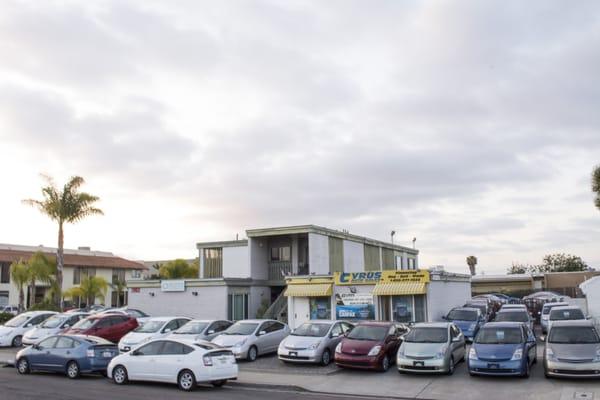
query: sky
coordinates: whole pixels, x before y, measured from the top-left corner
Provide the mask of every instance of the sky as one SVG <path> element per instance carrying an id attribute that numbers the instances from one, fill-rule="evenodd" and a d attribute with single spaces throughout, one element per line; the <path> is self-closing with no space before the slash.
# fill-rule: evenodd
<path id="1" fill-rule="evenodd" d="M 244 238 L 246 228 L 315 224 L 387 241 L 395 229 L 395 243 L 410 246 L 415 236 L 421 267 L 440 265 L 457 272 L 468 272 L 465 257 L 476 255 L 480 273 L 503 273 L 513 262 L 537 264 L 545 254 L 563 252 L 578 255 L 591 266 L 600 267 L 600 211 L 594 207 L 590 180 L 593 167 L 600 163 L 600 5 L 595 1 L 567 2 L 555 1 L 293 1 L 0 1 L 0 243 L 55 246 L 58 227 L 49 219 L 20 201 L 26 198 L 41 198 L 41 173 L 53 176 L 59 184 L 76 174 L 87 179 L 83 190 L 100 196 L 104 216 L 92 217 L 66 228 L 65 247 L 89 246 L 138 260 L 196 257 L 196 242 Z"/>

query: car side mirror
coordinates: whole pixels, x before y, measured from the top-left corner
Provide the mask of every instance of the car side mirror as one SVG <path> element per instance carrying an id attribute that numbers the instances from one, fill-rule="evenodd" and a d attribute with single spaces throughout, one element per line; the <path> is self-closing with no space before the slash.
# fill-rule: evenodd
<path id="1" fill-rule="evenodd" d="M 214 334 L 215 332 L 215 330 L 213 329 L 209 330 L 208 330 L 207 334 Z"/>
<path id="2" fill-rule="evenodd" d="M 452 342 L 459 342 L 461 341 L 461 337 L 460 335 L 452 338 Z"/>
<path id="3" fill-rule="evenodd" d="M 25 328 L 31 327 L 34 325 L 31 323 L 27 323 L 25 326 Z"/>
<path id="4" fill-rule="evenodd" d="M 448 320 L 448 317 L 446 316 L 442 316 L 443 321 L 444 320 Z"/>
<path id="5" fill-rule="evenodd" d="M 330 336 L 332 338 L 336 338 L 340 336 L 340 333 L 338 332 L 332 332 Z"/>
<path id="6" fill-rule="evenodd" d="M 162 331 L 165 333 L 171 332 L 171 329 L 170 328 L 166 328 Z"/>
<path id="7" fill-rule="evenodd" d="M 41 350 L 41 347 L 37 344 L 33 344 L 32 347 L 33 349 L 37 350 Z"/>
<path id="8" fill-rule="evenodd" d="M 258 336 L 261 336 L 266 334 L 267 332 L 263 330 L 261 331 L 259 331 Z"/>
<path id="9" fill-rule="evenodd" d="M 62 327 L 65 329 L 66 329 L 70 328 L 70 325 L 68 324 L 66 324 Z"/>

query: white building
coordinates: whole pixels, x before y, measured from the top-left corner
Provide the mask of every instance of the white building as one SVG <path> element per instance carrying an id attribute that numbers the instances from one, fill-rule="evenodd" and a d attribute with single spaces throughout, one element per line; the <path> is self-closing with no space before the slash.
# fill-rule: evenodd
<path id="1" fill-rule="evenodd" d="M 596 276 L 585 281 L 580 284 L 579 286 L 581 290 L 584 294 L 586 298 L 587 312 L 588 315 L 595 320 L 597 326 L 600 326 L 600 276 Z"/>

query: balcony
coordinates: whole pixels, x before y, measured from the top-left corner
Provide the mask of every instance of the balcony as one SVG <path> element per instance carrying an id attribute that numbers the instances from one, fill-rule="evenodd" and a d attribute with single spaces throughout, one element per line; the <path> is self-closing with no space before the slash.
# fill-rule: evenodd
<path id="1" fill-rule="evenodd" d="M 288 261 L 271 261 L 269 264 L 268 280 L 273 281 L 283 281 L 285 276 L 292 275 L 293 273 L 292 263 Z"/>

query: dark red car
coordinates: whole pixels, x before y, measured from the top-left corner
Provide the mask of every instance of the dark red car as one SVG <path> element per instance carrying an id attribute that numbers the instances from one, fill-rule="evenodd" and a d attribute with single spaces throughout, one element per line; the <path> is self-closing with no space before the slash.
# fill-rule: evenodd
<path id="1" fill-rule="evenodd" d="M 408 328 L 404 325 L 392 322 L 361 322 L 356 325 L 336 347 L 334 360 L 338 367 L 349 368 L 369 369 L 383 371 L 387 371 L 391 364 L 395 362 L 398 349 L 403 339 L 404 335 L 408 332 Z"/>
<path id="2" fill-rule="evenodd" d="M 78 322 L 65 333 L 70 334 L 90 335 L 100 337 L 117 344 L 123 336 L 139 326 L 136 318 L 127 315 L 105 314 L 102 315 L 94 315 Z"/>

